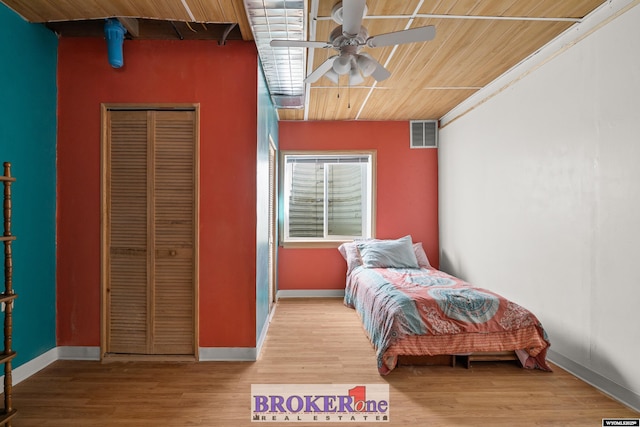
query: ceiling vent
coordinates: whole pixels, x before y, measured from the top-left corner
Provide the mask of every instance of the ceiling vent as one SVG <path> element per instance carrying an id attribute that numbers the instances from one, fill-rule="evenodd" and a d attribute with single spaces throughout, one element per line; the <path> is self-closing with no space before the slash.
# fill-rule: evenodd
<path id="1" fill-rule="evenodd" d="M 410 148 L 438 148 L 438 120 L 424 120 L 422 121 L 410 121 Z"/>

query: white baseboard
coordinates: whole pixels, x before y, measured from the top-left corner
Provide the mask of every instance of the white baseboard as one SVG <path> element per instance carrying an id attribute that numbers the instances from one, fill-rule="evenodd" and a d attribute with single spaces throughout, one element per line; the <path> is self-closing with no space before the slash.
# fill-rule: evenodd
<path id="1" fill-rule="evenodd" d="M 21 382 L 46 367 L 50 364 L 58 360 L 58 348 L 53 348 L 37 357 L 12 370 L 12 384 L 15 385 Z M 0 378 L 0 391 L 4 392 L 4 374 Z"/>
<path id="2" fill-rule="evenodd" d="M 250 347 L 199 347 L 199 361 L 255 361 L 257 353 L 256 348 Z M 80 347 L 66 346 L 64 347 L 58 347 L 59 360 L 100 360 L 100 347 Z M 267 326 L 262 334 L 266 336 L 266 332 Z"/>
<path id="3" fill-rule="evenodd" d="M 59 346 L 51 349 L 31 360 L 19 366 L 12 370 L 12 384 L 15 385 L 35 374 L 57 360 L 100 360 L 100 351 L 99 347 L 69 346 Z M 4 391 L 4 375 L 0 377 L 0 392 Z"/>
<path id="4" fill-rule="evenodd" d="M 278 290 L 277 294 L 277 298 L 339 298 L 343 298 L 345 294 L 345 291 L 340 289 L 332 290 L 326 290 L 316 289 L 314 290 Z"/>
<path id="5" fill-rule="evenodd" d="M 547 355 L 548 360 L 606 394 L 623 404 L 635 410 L 640 412 L 640 395 L 581 365 L 550 349 L 549 348 Z"/>
<path id="6" fill-rule="evenodd" d="M 257 348 L 253 347 L 199 347 L 199 361 L 257 361 Z"/>
<path id="7" fill-rule="evenodd" d="M 57 347 L 58 351 L 58 359 L 63 360 L 93 360 L 100 361 L 100 347 L 94 346 L 61 346 Z"/>

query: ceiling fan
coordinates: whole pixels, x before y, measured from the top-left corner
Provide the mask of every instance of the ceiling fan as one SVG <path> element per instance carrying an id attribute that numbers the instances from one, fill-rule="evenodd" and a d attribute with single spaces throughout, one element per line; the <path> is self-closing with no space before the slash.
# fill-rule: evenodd
<path id="1" fill-rule="evenodd" d="M 359 53 L 364 46 L 372 48 L 432 40 L 435 36 L 435 26 L 421 27 L 378 35 L 369 37 L 368 30 L 361 24 L 366 12 L 366 0 L 345 0 L 336 4 L 332 11 L 332 19 L 339 24 L 331 33 L 328 42 L 295 40 L 272 40 L 269 45 L 276 47 L 334 48 L 339 54 L 330 57 L 304 79 L 304 83 L 314 83 L 323 75 L 338 85 L 340 75 L 349 74 L 349 85 L 357 85 L 364 82 L 364 77 L 372 76 L 376 81 L 383 81 L 392 74 L 382 65 L 367 53 Z"/>

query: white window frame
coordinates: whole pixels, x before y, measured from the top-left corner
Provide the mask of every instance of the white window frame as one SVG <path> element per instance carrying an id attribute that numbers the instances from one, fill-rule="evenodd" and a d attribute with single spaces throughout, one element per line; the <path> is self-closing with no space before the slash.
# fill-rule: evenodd
<path id="1" fill-rule="evenodd" d="M 281 245 L 287 247 L 336 247 L 343 242 L 353 240 L 357 238 L 375 238 L 375 200 L 376 150 L 360 150 L 358 151 L 281 151 L 281 177 L 282 213 L 281 217 L 280 235 Z M 325 196 L 324 237 L 289 237 L 289 201 L 291 181 L 287 159 L 291 156 L 301 156 L 309 159 L 328 160 L 338 158 L 368 157 L 368 161 L 364 169 L 366 186 L 364 198 L 362 217 L 362 236 L 327 235 L 327 224 L 328 220 L 326 198 L 329 168 L 324 168 L 325 177 L 324 182 L 325 187 L 324 192 Z"/>

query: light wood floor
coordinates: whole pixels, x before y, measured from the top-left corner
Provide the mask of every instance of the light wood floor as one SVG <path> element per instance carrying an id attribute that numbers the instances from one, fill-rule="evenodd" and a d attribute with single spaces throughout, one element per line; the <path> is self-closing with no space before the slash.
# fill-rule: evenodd
<path id="1" fill-rule="evenodd" d="M 312 300 L 280 300 L 260 360 L 256 362 L 210 362 L 190 363 L 126 362 L 58 361 L 14 387 L 14 406 L 19 410 L 13 426 L 241 426 L 260 425 L 250 421 L 250 386 L 259 383 L 388 383 L 390 391 L 390 422 L 377 425 L 391 426 L 600 426 L 602 417 L 640 417 L 639 413 L 632 411 L 557 367 L 553 373 L 525 370 L 510 362 L 477 362 L 471 368 L 439 366 L 399 367 L 386 377 L 378 376 L 373 350 L 354 311 L 345 307 L 340 299 L 316 299 Z"/>

